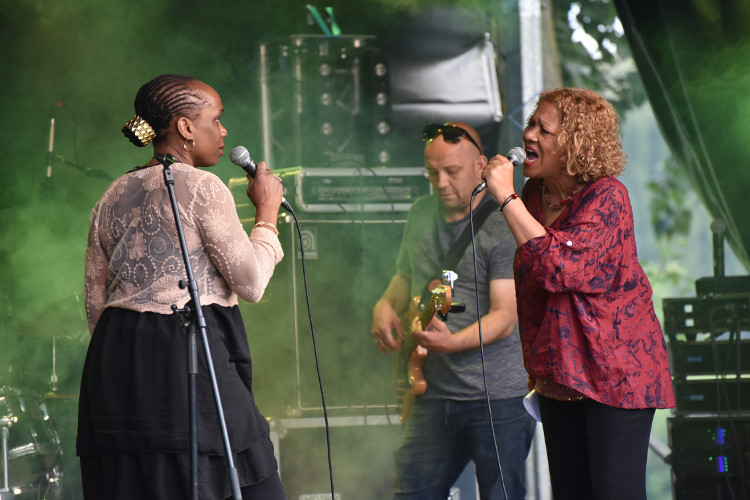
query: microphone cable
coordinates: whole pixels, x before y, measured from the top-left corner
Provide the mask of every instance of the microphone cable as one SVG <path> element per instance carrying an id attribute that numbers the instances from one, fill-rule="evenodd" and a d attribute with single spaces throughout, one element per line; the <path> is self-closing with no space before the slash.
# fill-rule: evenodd
<path id="1" fill-rule="evenodd" d="M 318 384 L 320 389 L 326 440 L 327 457 L 331 492 L 331 499 L 335 498 L 332 462 L 331 455 L 330 429 L 324 389 L 321 372 L 316 338 L 310 303 L 309 289 L 306 270 L 306 264 L 304 252 L 304 244 L 299 221 L 294 211 L 289 203 L 282 196 L 282 201 L 281 206 L 294 218 L 300 245 L 300 253 L 302 268 L 305 297 L 311 331 L 311 337 L 314 355 Z M 247 149 L 243 146 L 237 146 L 230 152 L 230 158 L 233 163 L 241 168 L 250 176 L 255 178 L 257 168 Z"/>
<path id="2" fill-rule="evenodd" d="M 331 499 L 335 499 L 335 493 L 333 473 L 329 422 L 323 382 L 320 367 L 317 344 L 310 302 L 310 298 L 306 268 L 306 263 L 304 251 L 304 245 L 299 221 L 293 210 L 289 211 L 294 219 L 300 246 L 300 254 L 306 303 L 311 332 L 311 337 L 317 377 L 321 396 L 326 442 L 327 458 L 331 495 Z"/>
<path id="3" fill-rule="evenodd" d="M 293 217 L 299 241 L 303 280 L 308 319 L 310 324 L 312 344 L 315 362 L 316 371 L 320 393 L 323 413 L 326 442 L 327 460 L 331 495 L 331 499 L 335 498 L 335 493 L 332 460 L 329 420 L 324 388 L 320 367 L 317 343 L 311 309 L 308 282 L 306 270 L 306 263 L 304 251 L 304 246 L 300 224 L 295 212 L 290 207 L 286 207 L 290 215 Z"/>
<path id="4" fill-rule="evenodd" d="M 478 274 L 477 268 L 475 238 L 473 218 L 473 204 L 477 191 L 471 194 L 470 203 L 470 212 L 469 219 L 471 230 L 472 256 L 474 271 L 474 282 L 478 329 L 479 341 L 479 347 L 482 371 L 482 376 L 484 387 L 484 393 L 487 406 L 489 421 L 495 453 L 496 461 L 498 468 L 502 490 L 503 490 L 504 498 L 508 498 L 504 478 L 499 452 L 498 444 L 494 426 L 494 422 L 490 399 L 487 384 L 482 331 L 480 306 L 479 301 Z"/>

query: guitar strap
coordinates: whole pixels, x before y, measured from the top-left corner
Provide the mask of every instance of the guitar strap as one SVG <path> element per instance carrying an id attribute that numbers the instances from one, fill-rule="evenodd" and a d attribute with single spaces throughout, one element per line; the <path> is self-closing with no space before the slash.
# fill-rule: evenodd
<path id="1" fill-rule="evenodd" d="M 437 276 L 441 276 L 443 270 L 453 270 L 458 263 L 469 243 L 471 239 L 471 221 L 468 221 L 461 233 L 453 243 L 441 262 L 441 265 L 437 272 Z M 482 225 L 487 218 L 494 210 L 499 209 L 499 205 L 494 199 L 490 199 L 480 206 L 478 210 L 474 212 L 473 217 L 474 237 L 478 233 Z M 424 304 L 431 294 L 428 282 L 425 286 L 420 299 L 420 304 Z"/>

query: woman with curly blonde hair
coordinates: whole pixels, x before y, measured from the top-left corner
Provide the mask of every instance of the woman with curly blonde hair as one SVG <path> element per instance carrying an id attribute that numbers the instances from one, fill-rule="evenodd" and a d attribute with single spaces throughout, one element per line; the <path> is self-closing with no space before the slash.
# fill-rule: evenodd
<path id="1" fill-rule="evenodd" d="M 651 287 L 637 259 L 631 204 L 625 186 L 614 177 L 623 171 L 626 160 L 619 138 L 617 114 L 610 104 L 595 92 L 575 87 L 543 92 L 523 134 L 527 156 L 522 171 L 527 178 L 520 200 L 513 187 L 513 165 L 506 157 L 494 156 L 482 172 L 489 191 L 498 201 L 518 246 L 514 265 L 520 334 L 530 390 L 534 392 L 544 432 L 554 499 L 646 499 L 645 472 L 650 432 L 655 409 L 675 406 L 664 337 L 653 307 Z"/>

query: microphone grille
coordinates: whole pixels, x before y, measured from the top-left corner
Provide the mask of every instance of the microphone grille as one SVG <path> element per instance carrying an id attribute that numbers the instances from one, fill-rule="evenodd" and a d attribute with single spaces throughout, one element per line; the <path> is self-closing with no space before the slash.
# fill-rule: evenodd
<path id="1" fill-rule="evenodd" d="M 245 164 L 250 158 L 249 151 L 243 146 L 237 146 L 231 150 L 230 157 L 231 161 L 236 165 L 241 166 Z"/>
<path id="2" fill-rule="evenodd" d="M 514 166 L 524 163 L 526 158 L 526 154 L 524 149 L 520 147 L 513 147 L 508 153 L 507 158 L 512 162 Z"/>

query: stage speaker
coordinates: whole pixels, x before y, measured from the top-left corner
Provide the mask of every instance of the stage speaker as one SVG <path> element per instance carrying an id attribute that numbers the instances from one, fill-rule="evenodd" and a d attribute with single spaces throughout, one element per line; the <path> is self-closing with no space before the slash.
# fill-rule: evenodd
<path id="1" fill-rule="evenodd" d="M 714 377 L 702 379 L 689 378 L 685 380 L 679 379 L 674 379 L 674 387 L 677 406 L 677 412 L 682 413 L 745 412 L 750 411 L 750 402 L 747 397 L 741 395 L 750 393 L 750 378 L 738 378 L 730 375 L 729 377 Z"/>
<path id="2" fill-rule="evenodd" d="M 319 413 L 322 408 L 322 396 L 318 379 L 318 367 L 328 410 L 346 414 L 385 414 L 393 410 L 396 398 L 391 375 L 391 356 L 383 356 L 374 346 L 370 332 L 372 307 L 385 289 L 395 271 L 395 263 L 407 214 L 395 212 L 383 214 L 356 212 L 354 213 L 305 215 L 299 216 L 300 237 L 291 219 L 278 225 L 285 257 L 277 268 L 261 303 L 241 305 L 253 357 L 254 373 L 253 387 L 261 411 L 270 416 L 285 417 Z M 305 280 L 309 294 L 309 311 L 313 321 L 314 338 L 309 319 Z"/>
<path id="3" fill-rule="evenodd" d="M 394 483 L 394 470 L 392 454 L 400 439 L 401 430 L 396 417 L 392 425 L 383 422 L 379 425 L 369 425 L 363 420 L 333 418 L 330 426 L 331 460 L 336 498 L 340 500 L 378 500 L 391 497 Z M 322 418 L 286 419 L 287 428 L 283 424 L 275 428 L 281 428 L 278 450 L 280 473 L 286 494 L 288 499 L 330 499 L 331 489 L 325 433 Z"/>
<path id="4" fill-rule="evenodd" d="M 500 124 L 503 117 L 495 45 L 489 34 L 491 28 L 486 18 L 468 9 L 453 6 L 449 7 L 431 7 L 400 16 L 398 21 L 389 29 L 390 34 L 382 40 L 390 75 L 391 117 L 393 125 L 391 142 L 400 155 L 394 165 L 413 165 L 423 160 L 423 144 L 420 139 L 422 129 L 426 123 L 443 123 L 450 120 L 463 121 L 473 126 L 481 136 L 485 152 L 490 156 L 497 152 Z"/>
<path id="5" fill-rule="evenodd" d="M 393 453 L 401 439 L 401 427 L 397 417 L 379 416 L 354 417 L 334 417 L 329 419 L 332 472 L 337 500 L 379 500 L 392 497 L 395 476 Z M 327 448 L 323 418 L 272 419 L 271 424 L 282 481 L 288 498 L 298 500 L 329 500 L 331 489 L 327 457 Z M 479 498 L 475 475 L 476 470 L 473 462 L 469 462 L 451 489 L 447 500 L 475 500 Z"/>
<path id="6" fill-rule="evenodd" d="M 682 481 L 675 482 L 673 489 L 674 500 L 721 500 L 745 498 L 741 494 L 743 487 L 741 481 L 735 477 L 730 478 L 712 479 L 700 478 L 686 479 Z M 745 486 L 745 491 L 748 491 L 750 484 Z"/>
<path id="7" fill-rule="evenodd" d="M 750 491 L 750 418 L 734 414 L 710 415 L 683 417 L 673 417 L 668 419 L 669 440 L 672 451 L 672 472 L 675 500 L 718 500 L 728 498 L 746 498 L 742 493 Z"/>

